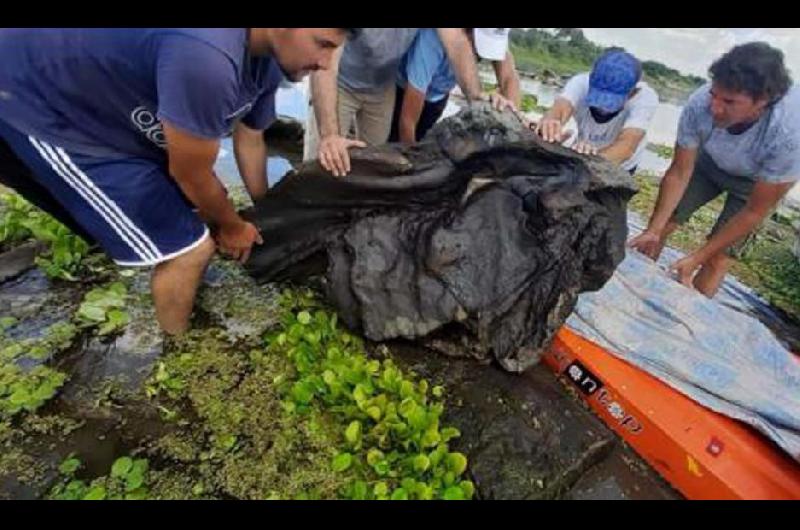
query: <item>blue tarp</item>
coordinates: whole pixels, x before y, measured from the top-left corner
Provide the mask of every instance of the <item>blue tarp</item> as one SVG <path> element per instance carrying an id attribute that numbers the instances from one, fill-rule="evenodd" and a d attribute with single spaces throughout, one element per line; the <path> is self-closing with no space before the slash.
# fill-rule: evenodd
<path id="1" fill-rule="evenodd" d="M 753 426 L 772 440 L 796 459 L 800 460 L 800 359 L 790 352 L 763 323 L 748 314 L 753 311 L 764 311 L 764 304 L 751 291 L 729 276 L 721 293 L 712 300 L 680 284 L 666 270 L 668 265 L 682 256 L 679 252 L 669 248 L 657 264 L 631 250 L 607 284 L 599 292 L 582 294 L 567 324 L 573 330 L 603 347 L 614 355 L 646 371 L 697 402 L 715 411 Z M 641 224 L 634 216 L 629 223 L 632 235 L 641 231 Z"/>

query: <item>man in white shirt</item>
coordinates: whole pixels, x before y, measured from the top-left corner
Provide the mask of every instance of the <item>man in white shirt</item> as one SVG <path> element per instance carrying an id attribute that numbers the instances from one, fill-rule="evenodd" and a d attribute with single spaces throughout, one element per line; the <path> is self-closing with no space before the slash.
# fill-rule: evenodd
<path id="1" fill-rule="evenodd" d="M 646 133 L 659 101 L 656 92 L 641 79 L 642 71 L 640 62 L 632 55 L 622 50 L 613 49 L 608 51 L 596 61 L 591 72 L 582 73 L 571 78 L 551 109 L 541 118 L 536 131 L 548 142 L 564 142 L 569 137 L 562 128 L 572 116 L 577 123 L 578 135 L 572 148 L 584 154 L 597 154 L 619 165 L 625 170 L 634 173 L 646 144 Z"/>

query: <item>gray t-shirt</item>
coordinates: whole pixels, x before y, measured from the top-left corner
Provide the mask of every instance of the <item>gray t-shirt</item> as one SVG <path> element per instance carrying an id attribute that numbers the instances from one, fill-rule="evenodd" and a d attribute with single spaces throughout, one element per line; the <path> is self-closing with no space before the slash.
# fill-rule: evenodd
<path id="1" fill-rule="evenodd" d="M 348 40 L 343 51 L 339 67 L 338 83 L 352 90 L 375 92 L 383 90 L 390 85 L 394 85 L 401 58 L 408 49 L 416 36 L 419 28 L 363 28 L 356 38 Z"/>
<path id="2" fill-rule="evenodd" d="M 773 106 L 765 111 L 754 125 L 741 134 L 731 134 L 725 129 L 714 127 L 710 107 L 710 82 L 694 92 L 690 97 L 681 115 L 678 128 L 677 143 L 680 147 L 692 149 L 702 147 L 720 169 L 730 174 L 774 183 L 783 182 L 794 182 L 800 180 L 800 88 L 794 84 L 787 94 Z"/>

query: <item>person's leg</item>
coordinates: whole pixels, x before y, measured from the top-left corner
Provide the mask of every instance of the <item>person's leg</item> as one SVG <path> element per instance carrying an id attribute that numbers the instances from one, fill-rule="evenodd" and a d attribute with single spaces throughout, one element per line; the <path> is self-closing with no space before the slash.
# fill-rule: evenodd
<path id="1" fill-rule="evenodd" d="M 390 129 L 390 134 L 387 141 L 390 142 L 399 142 L 399 123 L 404 97 L 405 91 L 403 87 L 397 85 L 396 88 L 395 102 Z"/>
<path id="2" fill-rule="evenodd" d="M 207 266 L 215 252 L 215 245 L 211 237 L 207 236 L 195 248 L 170 260 L 157 264 L 154 269 L 151 280 L 151 289 L 158 321 L 163 330 L 170 334 L 179 334 L 187 330 L 197 290 Z"/>
<path id="3" fill-rule="evenodd" d="M 319 132 L 312 101 L 309 98 L 309 103 L 308 114 L 304 133 L 303 146 L 303 160 L 304 162 L 318 158 Z"/>
<path id="4" fill-rule="evenodd" d="M 681 225 L 687 221 L 695 212 L 722 193 L 723 191 L 710 176 L 710 170 L 699 158 L 686 190 L 674 211 L 671 218 L 662 234 L 658 256 L 663 249 L 669 236 Z"/>
<path id="5" fill-rule="evenodd" d="M 715 255 L 702 266 L 696 275 L 693 281 L 694 287 L 708 298 L 713 298 L 717 292 L 728 270 L 732 260 L 725 251 Z"/>
<path id="6" fill-rule="evenodd" d="M 344 137 L 350 137 L 351 129 L 356 125 L 356 133 L 358 133 L 356 122 L 357 116 L 361 109 L 363 104 L 360 94 L 353 91 L 345 87 L 338 86 L 338 103 L 337 108 L 339 128 L 339 134 Z"/>
<path id="7" fill-rule="evenodd" d="M 396 93 L 396 85 L 392 84 L 379 92 L 361 94 L 363 103 L 360 110 L 356 115 L 358 138 L 372 146 L 382 145 L 386 143 L 389 137 Z"/>
<path id="8" fill-rule="evenodd" d="M 443 113 L 449 98 L 449 94 L 440 100 L 435 102 L 425 102 L 415 133 L 417 142 L 418 141 L 422 140 L 427 133 L 439 119 Z"/>
<path id="9" fill-rule="evenodd" d="M 207 228 L 199 219 L 192 206 L 163 167 L 150 160 L 132 158 L 111 160 L 77 155 L 30 136 L 5 131 L 8 144 L 31 171 L 39 184 L 47 189 L 78 224 L 91 234 L 119 266 L 156 266 L 152 287 L 158 321 L 168 333 L 179 333 L 187 328 L 195 294 L 204 270 L 213 253 L 214 247 Z"/>
<path id="10" fill-rule="evenodd" d="M 694 279 L 693 284 L 698 291 L 711 299 L 716 294 L 725 277 L 735 256 L 740 253 L 750 235 L 709 259 L 700 269 Z M 724 179 L 720 178 L 715 179 L 719 187 L 727 192 L 725 204 L 717 219 L 709 237 L 719 232 L 745 205 L 755 181 L 742 177 L 726 176 Z"/>

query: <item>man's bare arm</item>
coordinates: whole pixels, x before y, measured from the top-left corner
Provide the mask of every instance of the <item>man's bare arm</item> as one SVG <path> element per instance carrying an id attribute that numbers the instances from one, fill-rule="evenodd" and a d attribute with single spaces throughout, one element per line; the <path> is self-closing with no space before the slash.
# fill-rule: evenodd
<path id="1" fill-rule="evenodd" d="M 264 196 L 268 188 L 267 172 L 266 168 L 267 160 L 267 149 L 262 130 L 252 129 L 239 121 L 234 129 L 233 140 L 234 152 L 240 174 L 251 198 L 254 202 Z"/>

